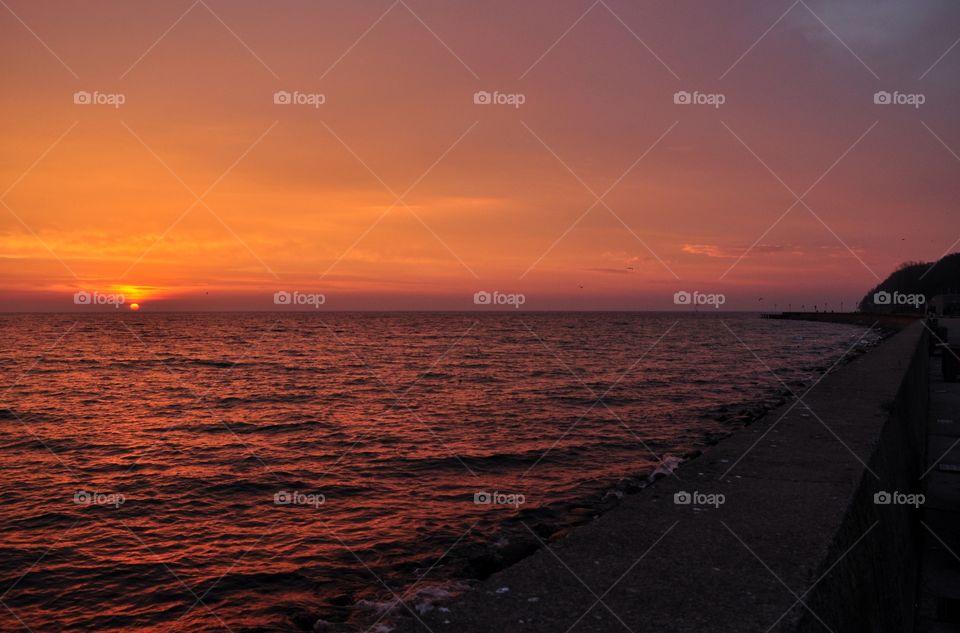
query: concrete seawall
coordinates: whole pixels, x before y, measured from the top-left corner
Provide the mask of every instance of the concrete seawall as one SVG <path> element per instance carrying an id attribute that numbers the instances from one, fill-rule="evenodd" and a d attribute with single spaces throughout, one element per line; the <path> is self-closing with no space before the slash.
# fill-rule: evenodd
<path id="1" fill-rule="evenodd" d="M 920 475 L 923 469 L 926 440 L 926 422 L 929 403 L 929 359 L 926 341 L 927 332 L 920 323 L 914 322 L 909 329 L 889 342 L 882 356 L 863 358 L 865 366 L 882 360 L 884 366 L 871 368 L 881 375 L 885 366 L 893 378 L 878 390 L 867 389 L 856 397 L 875 402 L 890 413 L 875 432 L 875 447 L 866 463 L 879 480 L 865 468 L 859 485 L 854 492 L 824 562 L 826 566 L 837 560 L 873 525 L 878 538 L 865 539 L 818 584 L 807 600 L 811 610 L 829 623 L 834 631 L 910 631 L 914 630 L 920 535 L 918 513 L 912 507 L 901 505 L 876 505 L 873 496 L 878 491 L 920 492 Z M 796 631 L 824 631 L 808 611 Z M 886 399 L 890 388 L 900 382 L 894 399 Z M 869 437 L 871 430 L 864 428 Z"/>
<path id="2" fill-rule="evenodd" d="M 918 562 L 917 513 L 913 506 L 874 504 L 877 491 L 917 493 L 928 404 L 928 361 L 925 328 L 915 322 L 876 349 L 823 378 L 806 393 L 725 440 L 649 488 L 626 498 L 620 506 L 483 582 L 462 597 L 409 623 L 406 630 L 442 632 L 604 632 L 608 631 L 709 632 L 906 632 L 914 630 L 914 608 Z"/>

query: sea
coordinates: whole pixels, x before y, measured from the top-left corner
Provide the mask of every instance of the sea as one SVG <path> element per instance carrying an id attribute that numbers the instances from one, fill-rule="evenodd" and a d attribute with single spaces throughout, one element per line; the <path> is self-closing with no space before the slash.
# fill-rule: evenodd
<path id="1" fill-rule="evenodd" d="M 877 344 L 882 333 L 849 325 L 760 319 L 759 315 L 706 311 L 695 313 L 338 313 L 316 312 L 0 314 L 0 631 L 387 631 L 412 612 L 442 609 L 443 601 L 607 511 L 816 382 L 824 373 Z"/>

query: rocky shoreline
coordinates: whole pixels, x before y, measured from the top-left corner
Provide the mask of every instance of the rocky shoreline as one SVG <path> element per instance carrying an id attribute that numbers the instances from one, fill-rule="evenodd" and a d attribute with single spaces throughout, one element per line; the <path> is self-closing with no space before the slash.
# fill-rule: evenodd
<path id="1" fill-rule="evenodd" d="M 801 393 L 809 384 L 796 382 L 780 388 L 773 394 L 759 400 L 721 406 L 705 412 L 705 417 L 723 424 L 725 428 L 705 435 L 700 446 L 677 456 L 667 456 L 658 468 L 619 480 L 596 494 L 573 503 L 561 503 L 519 512 L 501 522 L 502 534 L 524 534 L 516 526 L 522 524 L 530 537 L 508 539 L 504 536 L 470 544 L 446 555 L 444 566 L 448 580 L 408 588 L 392 599 L 376 602 L 364 600 L 354 605 L 348 596 L 334 606 L 340 614 L 335 620 L 319 618 L 310 626 L 302 620 L 304 630 L 344 633 L 369 630 L 379 633 L 407 629 L 415 624 L 411 609 L 421 615 L 438 610 L 495 574 L 511 567 L 541 550 L 544 546 L 561 540 L 619 506 L 625 498 L 641 492 L 702 455 L 705 450 L 736 434 L 792 400 L 792 393 Z M 828 371 L 833 373 L 867 353 L 897 332 L 897 327 L 877 327 L 874 337 L 855 346 L 835 364 L 828 363 L 809 368 L 811 372 L 820 375 Z M 377 628 L 369 629 L 374 622 Z"/>

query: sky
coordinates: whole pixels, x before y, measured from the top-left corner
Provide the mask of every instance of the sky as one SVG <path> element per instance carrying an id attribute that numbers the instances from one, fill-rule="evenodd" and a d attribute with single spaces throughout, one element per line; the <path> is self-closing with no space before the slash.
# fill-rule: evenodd
<path id="1" fill-rule="evenodd" d="M 476 304 L 476 293 L 522 298 L 522 309 L 675 310 L 677 292 L 724 296 L 723 310 L 847 309 L 902 262 L 934 260 L 958 249 L 960 182 L 960 6 L 956 2 L 820 1 L 642 2 L 619 0 L 383 0 L 331 1 L 163 0 L 159 2 L 4 0 L 0 4 L 0 121 L 0 311 L 117 309 L 111 296 L 150 310 L 318 309 L 493 309 L 497 300 Z M 321 298 L 276 304 L 277 293 Z"/>

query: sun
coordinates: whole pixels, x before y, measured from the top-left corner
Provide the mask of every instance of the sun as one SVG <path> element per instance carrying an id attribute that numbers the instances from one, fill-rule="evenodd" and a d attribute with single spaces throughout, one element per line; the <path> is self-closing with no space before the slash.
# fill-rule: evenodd
<path id="1" fill-rule="evenodd" d="M 132 311 L 139 311 L 141 306 L 137 303 L 134 303 L 130 304 L 129 309 Z"/>

